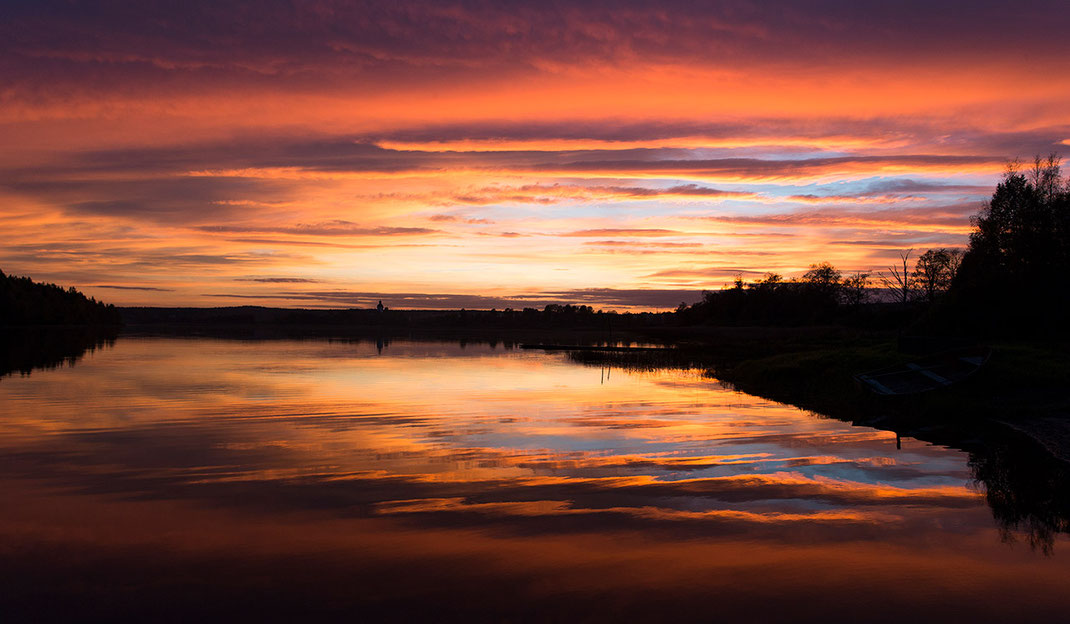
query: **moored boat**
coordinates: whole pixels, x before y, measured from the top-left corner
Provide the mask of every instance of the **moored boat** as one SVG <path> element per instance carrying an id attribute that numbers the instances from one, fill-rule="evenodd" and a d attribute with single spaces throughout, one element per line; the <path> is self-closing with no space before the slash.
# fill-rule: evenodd
<path id="1" fill-rule="evenodd" d="M 884 368 L 855 375 L 854 379 L 864 388 L 878 395 L 906 395 L 924 392 L 946 387 L 966 379 L 982 367 L 990 357 L 991 351 L 985 347 L 970 347 L 947 351 L 902 365 Z"/>

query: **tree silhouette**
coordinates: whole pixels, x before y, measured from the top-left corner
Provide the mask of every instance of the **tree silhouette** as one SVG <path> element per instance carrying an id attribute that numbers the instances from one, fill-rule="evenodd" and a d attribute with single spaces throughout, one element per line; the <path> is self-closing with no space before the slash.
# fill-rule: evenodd
<path id="1" fill-rule="evenodd" d="M 1052 155 L 1045 159 L 1036 158 L 1032 168 L 1024 174 L 1015 163 L 1010 166 L 990 199 L 973 221 L 976 228 L 951 287 L 956 306 L 969 306 L 980 329 L 1023 333 L 1056 329 L 1065 332 L 1070 294 L 1063 285 L 1070 270 L 1070 182 L 1061 177 L 1059 157 Z"/>
<path id="2" fill-rule="evenodd" d="M 928 250 L 918 258 L 912 275 L 916 285 L 925 295 L 930 304 L 934 302 L 939 294 L 948 290 L 961 262 L 962 251 L 955 249 L 938 248 Z"/>
<path id="3" fill-rule="evenodd" d="M 878 276 L 883 286 L 893 292 L 896 298 L 901 304 L 906 305 L 915 295 L 917 288 L 917 279 L 909 269 L 909 258 L 914 249 L 911 249 L 900 253 L 901 267 L 894 265 L 888 267 L 888 273 L 878 272 Z"/>
<path id="4" fill-rule="evenodd" d="M 859 274 L 845 281 L 841 272 L 828 262 L 814 263 L 799 279 L 785 280 L 779 273 L 769 272 L 760 279 L 747 284 L 739 275 L 731 287 L 718 291 L 704 291 L 702 301 L 691 306 L 681 306 L 676 313 L 683 322 L 728 325 L 799 325 L 834 322 L 839 318 L 840 306 L 845 303 L 861 303 L 865 298 L 865 290 L 868 285 L 868 274 Z"/>
<path id="5" fill-rule="evenodd" d="M 869 296 L 870 278 L 870 274 L 865 272 L 857 272 L 853 275 L 842 280 L 840 295 L 842 303 L 852 306 L 858 306 L 866 302 Z"/>
<path id="6" fill-rule="evenodd" d="M 9 276 L 0 271 L 0 326 L 9 325 L 118 325 L 122 322 L 119 313 L 114 307 L 87 297 L 73 288 L 64 289 L 54 284 L 42 284 L 25 277 Z"/>
<path id="7" fill-rule="evenodd" d="M 823 293 L 834 293 L 839 287 L 842 277 L 842 273 L 828 262 L 820 262 L 822 263 L 812 264 L 809 269 L 803 276 L 801 281 L 811 287 Z"/>

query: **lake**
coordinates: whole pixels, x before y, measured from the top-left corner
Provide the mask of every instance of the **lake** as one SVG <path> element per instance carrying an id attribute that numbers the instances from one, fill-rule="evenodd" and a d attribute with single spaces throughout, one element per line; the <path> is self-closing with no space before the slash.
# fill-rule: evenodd
<path id="1" fill-rule="evenodd" d="M 0 380 L 0 619 L 87 621 L 298 620 L 598 620 L 691 618 L 754 621 L 1059 621 L 1070 610 L 1070 562 L 1064 519 L 1016 483 L 1041 483 L 1042 497 L 1064 499 L 1063 483 L 1043 475 L 1016 475 L 1003 450 L 985 457 L 835 420 L 732 390 L 697 370 L 632 371 L 580 365 L 563 354 L 515 349 L 505 343 L 291 340 L 238 341 L 203 338 L 122 337 L 65 365 Z"/>

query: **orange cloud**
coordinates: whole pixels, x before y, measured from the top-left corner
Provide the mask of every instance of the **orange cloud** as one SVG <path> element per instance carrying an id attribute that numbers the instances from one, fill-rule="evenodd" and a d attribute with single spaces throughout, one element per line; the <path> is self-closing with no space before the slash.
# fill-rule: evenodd
<path id="1" fill-rule="evenodd" d="M 213 293 L 293 306 L 305 300 L 276 298 L 265 283 L 234 281 L 251 273 L 306 276 L 334 292 L 385 292 L 499 298 L 522 292 L 623 291 L 718 287 L 726 272 L 796 271 L 822 259 L 847 269 L 880 266 L 890 249 L 963 244 L 973 214 L 1011 158 L 1060 149 L 1070 134 L 1070 80 L 1040 42 L 1061 32 L 1048 17 L 1023 9 L 997 18 L 982 6 L 950 21 L 940 14 L 919 26 L 912 11 L 884 7 L 879 30 L 856 12 L 829 6 L 827 19 L 812 20 L 785 6 L 783 11 L 689 7 L 687 21 L 645 6 L 571 7 L 558 17 L 532 6 L 485 10 L 420 2 L 406 10 L 384 8 L 372 21 L 339 5 L 326 15 L 305 6 L 298 21 L 265 7 L 256 32 L 234 26 L 241 12 L 208 11 L 204 28 L 191 29 L 166 6 L 119 14 L 104 7 L 87 8 L 76 20 L 65 7 L 14 9 L 0 28 L 4 90 L 0 110 L 0 217 L 8 244 L 0 252 L 0 269 L 74 286 L 101 285 L 95 294 L 120 304 L 214 304 Z M 142 35 L 161 22 L 173 27 L 150 38 Z M 1036 63 L 1008 60 L 1031 50 Z M 994 28 L 1011 18 L 1022 28 Z"/>

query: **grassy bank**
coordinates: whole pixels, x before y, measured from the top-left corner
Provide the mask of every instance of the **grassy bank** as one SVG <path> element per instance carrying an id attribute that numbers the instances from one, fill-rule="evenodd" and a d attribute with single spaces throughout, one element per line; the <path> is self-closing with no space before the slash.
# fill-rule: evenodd
<path id="1" fill-rule="evenodd" d="M 788 403 L 851 422 L 893 429 L 902 434 L 947 443 L 989 433 L 994 424 L 1011 424 L 1065 459 L 1070 459 L 1070 396 L 1065 388 L 1070 375 L 1070 359 L 1065 350 L 1022 343 L 1004 342 L 994 344 L 991 359 L 975 375 L 953 386 L 915 395 L 896 397 L 876 396 L 858 386 L 851 377 L 859 372 L 909 362 L 913 357 L 899 352 L 894 341 L 879 341 L 872 344 L 824 346 L 761 357 L 741 359 L 716 368 L 714 373 L 740 390 Z M 1068 442 L 1053 443 L 1053 436 L 1066 437 Z M 1037 427 L 1041 422 L 1046 435 Z"/>

